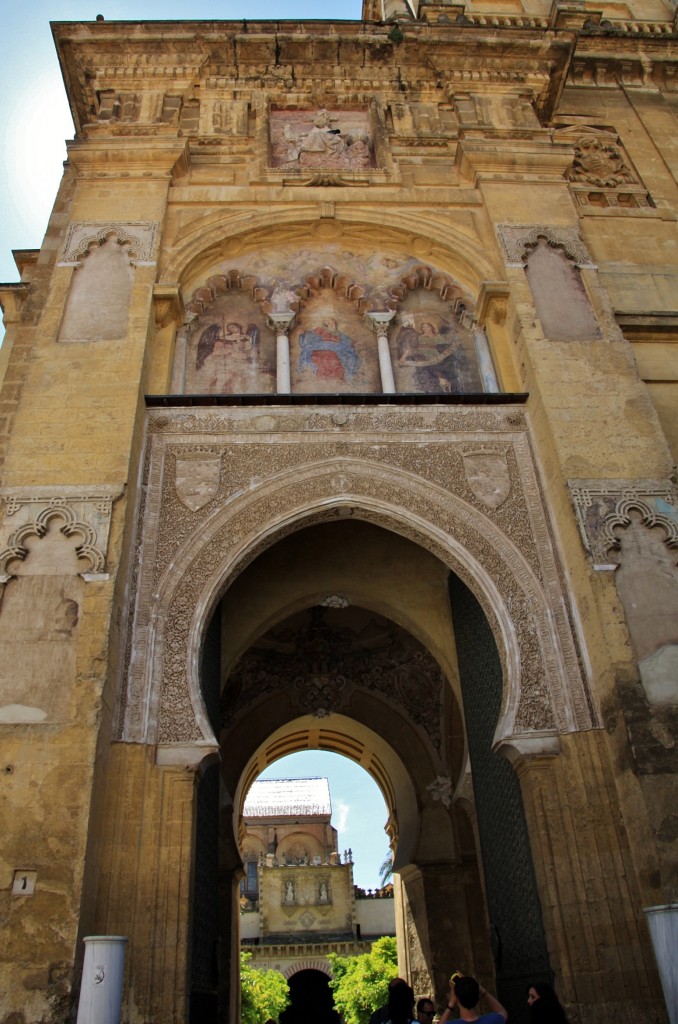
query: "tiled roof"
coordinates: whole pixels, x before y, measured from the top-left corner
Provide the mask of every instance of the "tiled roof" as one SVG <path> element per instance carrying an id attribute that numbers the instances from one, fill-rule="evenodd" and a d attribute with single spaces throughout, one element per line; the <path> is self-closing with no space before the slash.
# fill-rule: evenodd
<path id="1" fill-rule="evenodd" d="M 243 813 L 245 817 L 266 817 L 306 815 L 331 815 L 331 804 L 328 780 L 324 778 L 312 778 L 298 779 L 261 780 L 253 783 L 246 797 Z"/>

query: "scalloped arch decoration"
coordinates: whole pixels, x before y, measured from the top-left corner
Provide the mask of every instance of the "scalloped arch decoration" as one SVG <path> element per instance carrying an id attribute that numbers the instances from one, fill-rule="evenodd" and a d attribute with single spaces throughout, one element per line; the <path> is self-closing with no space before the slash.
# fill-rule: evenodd
<path id="1" fill-rule="evenodd" d="M 568 260 L 580 267 L 594 267 L 584 242 L 576 229 L 543 225 L 498 225 L 497 229 L 502 242 L 506 259 L 510 265 L 523 266 L 539 244 L 540 239 L 544 239 L 549 247 L 563 253 Z"/>
<path id="2" fill-rule="evenodd" d="M 221 295 L 231 291 L 239 291 L 250 294 L 252 301 L 262 306 L 265 311 L 265 304 L 270 295 L 270 288 L 263 286 L 255 275 L 241 273 L 240 269 L 233 269 L 224 274 L 213 275 L 208 278 L 205 284 L 195 289 L 190 300 L 185 307 L 187 314 L 200 315 Z"/>
<path id="3" fill-rule="evenodd" d="M 73 222 L 68 231 L 61 258 L 65 262 L 77 262 L 86 257 L 91 247 L 104 245 L 111 237 L 114 237 L 120 246 L 127 247 L 130 260 L 149 262 L 153 260 L 157 230 L 157 223 L 150 222 Z"/>
<path id="4" fill-rule="evenodd" d="M 51 520 L 60 519 L 63 523 L 59 530 L 64 536 L 75 539 L 80 537 L 80 542 L 75 544 L 74 549 L 77 557 L 88 561 L 88 573 L 101 573 L 105 568 L 105 555 L 96 545 L 96 531 L 88 524 L 77 519 L 72 509 L 64 504 L 55 504 L 41 511 L 34 520 L 21 526 L 9 537 L 7 545 L 0 553 L 0 575 L 6 577 L 12 575 L 8 570 L 9 563 L 14 560 L 24 561 L 30 552 L 25 542 L 31 537 L 43 538 L 47 534 Z"/>
<path id="5" fill-rule="evenodd" d="M 673 521 L 665 515 L 658 513 L 647 503 L 636 497 L 621 498 L 616 504 L 615 511 L 605 519 L 602 534 L 607 550 L 621 550 L 623 539 L 614 532 L 618 529 L 625 529 L 632 524 L 631 513 L 635 511 L 639 513 L 642 525 L 648 528 L 662 528 L 665 533 L 664 541 L 667 547 L 671 549 L 678 548 L 678 529 Z"/>
<path id="6" fill-rule="evenodd" d="M 456 312 L 462 311 L 460 307 L 467 308 L 469 304 L 469 298 L 458 283 L 451 278 L 448 274 L 434 270 L 429 266 L 423 264 L 414 268 L 412 272 L 402 278 L 400 285 L 392 289 L 389 308 L 397 309 L 399 303 L 405 299 L 408 293 L 422 288 L 428 291 L 437 292 L 442 300 L 453 305 Z"/>

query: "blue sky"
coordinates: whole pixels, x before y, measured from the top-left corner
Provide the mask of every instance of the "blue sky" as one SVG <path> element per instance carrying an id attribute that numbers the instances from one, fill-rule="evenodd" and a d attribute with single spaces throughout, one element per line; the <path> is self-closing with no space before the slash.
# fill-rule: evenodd
<path id="1" fill-rule="evenodd" d="M 238 19 L 312 18 L 316 17 L 360 19 L 361 0 L 334 0 L 320 4 L 305 0 L 249 0 L 245 3 L 192 0 L 189 4 L 166 0 L 31 0 L 6 5 L 2 21 L 2 57 L 0 67 L 0 282 L 18 281 L 11 249 L 40 248 L 66 157 L 65 142 L 74 132 L 50 30 L 49 21 L 92 21 L 101 13 L 107 20 Z M 386 807 L 376 784 L 361 767 L 337 755 L 324 752 L 299 753 L 274 764 L 262 777 L 325 776 L 329 779 L 333 808 L 333 824 L 339 829 L 339 849 L 353 848 L 354 876 L 356 883 L 368 889 L 379 884 L 379 869 L 389 849 L 385 831 Z"/>
<path id="2" fill-rule="evenodd" d="M 383 829 L 387 819 L 387 809 L 379 788 L 365 770 L 353 762 L 336 754 L 322 751 L 309 751 L 290 755 L 267 768 L 259 778 L 265 779 L 301 777 L 328 777 L 332 806 L 332 823 L 339 833 L 339 851 L 352 848 L 354 861 L 354 882 L 363 888 L 373 888 L 379 885 L 379 869 L 388 854 L 388 839 Z"/>

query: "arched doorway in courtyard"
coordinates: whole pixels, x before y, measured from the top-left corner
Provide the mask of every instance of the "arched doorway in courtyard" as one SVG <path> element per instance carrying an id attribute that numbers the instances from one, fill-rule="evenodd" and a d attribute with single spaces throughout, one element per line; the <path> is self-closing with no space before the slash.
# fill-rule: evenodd
<path id="1" fill-rule="evenodd" d="M 295 972 L 288 977 L 290 992 L 290 1004 L 280 1017 L 280 1024 L 339 1024 L 340 1020 L 339 1015 L 334 1008 L 332 993 L 329 987 L 329 976 L 322 971 L 310 967 Z"/>

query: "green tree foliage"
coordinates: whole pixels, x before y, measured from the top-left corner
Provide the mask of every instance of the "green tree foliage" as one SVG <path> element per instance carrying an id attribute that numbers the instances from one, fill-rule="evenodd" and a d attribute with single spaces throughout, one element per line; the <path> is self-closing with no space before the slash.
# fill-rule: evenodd
<path id="1" fill-rule="evenodd" d="M 252 954 L 248 952 L 240 952 L 241 999 L 241 1024 L 264 1024 L 269 1019 L 277 1020 L 289 1002 L 289 986 L 282 974 L 275 970 L 259 970 L 250 965 Z"/>
<path id="2" fill-rule="evenodd" d="M 395 937 L 383 937 L 375 941 L 370 952 L 356 957 L 342 957 L 337 954 L 329 954 L 333 975 L 330 981 L 330 987 L 333 993 L 335 1007 L 347 1024 L 367 1024 L 373 1011 L 387 1002 L 389 981 L 397 975 L 397 946 Z"/>

